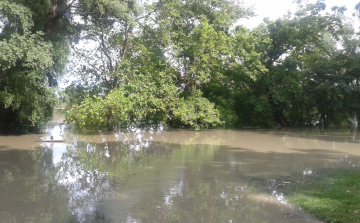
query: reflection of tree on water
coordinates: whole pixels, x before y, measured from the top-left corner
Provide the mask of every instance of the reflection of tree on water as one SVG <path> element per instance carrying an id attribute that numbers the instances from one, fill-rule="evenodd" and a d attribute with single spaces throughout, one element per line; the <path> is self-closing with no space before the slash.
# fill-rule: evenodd
<path id="1" fill-rule="evenodd" d="M 78 142 L 76 146 L 76 150 L 69 149 L 69 151 L 63 159 L 67 161 L 62 164 L 64 169 L 63 173 L 73 172 L 77 170 L 77 175 L 83 177 L 77 181 L 82 181 L 86 184 L 93 177 L 84 173 L 96 174 L 97 178 L 106 176 L 111 178 L 112 181 L 121 181 L 134 174 L 141 169 L 150 150 L 146 150 L 142 149 L 138 151 L 129 148 L 129 146 L 121 143 L 103 143 L 95 144 L 97 143 Z M 75 170 L 70 170 L 70 168 L 75 168 Z M 88 186 L 92 186 L 90 183 Z"/>
<path id="2" fill-rule="evenodd" d="M 68 222 L 74 220 L 73 216 L 67 211 L 68 193 L 66 188 L 58 182 L 56 175 L 59 171 L 59 167 L 53 165 L 52 155 L 53 151 L 48 148 L 43 149 L 39 149 L 28 151 L 2 151 L 0 157 L 0 174 L 3 175 L 0 180 L 0 216 L 1 222 Z"/>
<path id="3" fill-rule="evenodd" d="M 67 145 L 67 152 L 63 154 L 59 162 L 54 164 L 53 159 L 53 150 L 50 145 L 30 151 L 17 151 L 1 152 L 0 163 L 3 164 L 8 160 L 12 164 L 0 165 L 0 174 L 4 175 L 0 180 L 0 195 L 1 199 L 0 204 L 0 214 L 1 222 L 85 222 L 94 221 L 97 204 L 100 200 L 105 198 L 113 189 L 119 183 L 140 170 L 148 155 L 154 151 L 154 149 L 140 150 L 129 149 L 129 145 L 118 143 L 97 143 L 78 142 L 73 145 Z"/>
<path id="4" fill-rule="evenodd" d="M 71 213 L 77 215 L 79 221 L 85 222 L 94 215 L 96 208 L 98 202 L 105 198 L 116 188 L 129 177 L 140 171 L 146 161 L 147 156 L 157 150 L 149 145 L 147 149 L 141 148 L 138 150 L 134 150 L 132 144 L 128 142 L 122 143 L 117 142 L 99 143 L 77 142 L 75 148 L 68 146 L 68 153 L 64 154 L 61 164 L 61 170 L 58 175 L 61 183 L 68 189 L 70 195 L 69 206 Z"/>
<path id="5" fill-rule="evenodd" d="M 223 167 L 218 167 L 222 164 L 211 162 L 219 152 L 219 147 L 215 146 L 211 148 L 207 145 L 199 145 L 197 146 L 182 146 L 182 149 L 174 150 L 167 166 L 160 167 L 154 172 L 147 173 L 149 179 L 157 177 L 149 175 L 154 174 L 168 176 L 167 172 L 174 170 L 179 174 L 172 174 L 178 179 L 164 179 L 152 185 L 152 190 L 141 191 L 142 195 L 136 201 L 133 205 L 131 218 L 136 219 L 140 222 L 228 222 L 267 222 L 260 218 L 258 213 L 262 213 L 261 203 L 254 203 L 246 196 L 252 193 L 254 188 L 245 181 L 239 181 L 239 178 L 234 178 L 224 179 Z M 184 168 L 173 168 L 178 166 L 184 165 Z M 154 194 L 162 194 L 162 196 L 154 196 Z M 174 183 L 169 185 L 169 181 Z"/>
<path id="6" fill-rule="evenodd" d="M 246 184 L 242 185 L 238 183 L 229 184 L 224 182 L 215 184 L 212 182 L 187 181 L 187 180 L 178 186 L 180 188 L 170 188 L 164 195 L 164 201 L 153 201 L 154 209 L 139 209 L 135 215 L 141 221 L 145 221 L 152 217 L 152 222 L 231 222 L 232 219 L 235 222 L 267 222 L 258 218 L 258 216 L 262 209 L 260 203 L 256 204 L 253 203 L 249 204 L 249 200 L 246 198 L 247 190 L 250 190 Z M 141 203 L 147 201 L 139 201 L 139 207 Z"/>
<path id="7" fill-rule="evenodd" d="M 280 138 L 281 146 L 285 143 L 291 152 L 281 151 L 258 151 L 250 146 L 244 149 L 236 145 L 238 133 L 227 137 L 230 146 L 223 146 L 222 136 L 229 132 L 204 132 L 190 135 L 183 131 L 175 133 L 150 134 L 139 131 L 132 134 L 118 133 L 111 135 L 87 135 L 73 136 L 74 143 L 65 145 L 60 149 L 59 144 L 49 145 L 30 151 L 0 151 L 0 198 L 0 214 L 1 222 L 24 222 L 28 221 L 41 222 L 95 222 L 95 213 L 104 210 L 105 218 L 124 221 L 128 218 L 133 220 L 159 222 L 163 221 L 222 222 L 226 220 L 236 222 L 260 222 L 269 219 L 274 222 L 270 215 L 283 213 L 278 203 L 265 204 L 264 199 L 271 199 L 271 191 L 267 188 L 266 180 L 280 175 L 285 176 L 308 167 L 316 167 L 321 160 L 321 166 L 333 167 L 332 159 L 349 165 L 349 161 L 356 162 L 356 157 L 338 156 L 342 154 L 334 150 L 324 150 L 316 140 L 304 140 L 284 135 Z M 258 196 L 260 191 L 265 191 L 268 195 Z M 305 219 L 298 218 L 300 223 Z M 259 215 L 264 216 L 260 220 Z"/>

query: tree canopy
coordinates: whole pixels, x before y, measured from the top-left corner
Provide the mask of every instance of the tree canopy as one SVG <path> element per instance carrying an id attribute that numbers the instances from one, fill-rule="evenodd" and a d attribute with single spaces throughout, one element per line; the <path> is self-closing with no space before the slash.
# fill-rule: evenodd
<path id="1" fill-rule="evenodd" d="M 68 107 L 67 122 L 73 123 L 79 128 L 105 128 L 112 129 L 128 125 L 153 125 L 164 124 L 176 127 L 189 127 L 196 129 L 218 126 L 236 127 L 249 126 L 271 127 L 276 126 L 309 126 L 318 125 L 326 127 L 350 122 L 355 116 L 360 122 L 359 53 L 359 35 L 344 14 L 346 8 L 337 6 L 327 11 L 326 1 L 319 1 L 313 4 L 304 4 L 300 1 L 295 15 L 288 14 L 274 21 L 267 19 L 260 25 L 252 30 L 235 25 L 238 19 L 253 16 L 252 10 L 235 1 L 204 0 L 200 1 L 186 0 L 154 1 L 150 2 L 113 0 L 49 0 L 39 1 L 5 0 L 0 3 L 0 123 L 2 132 L 31 131 L 39 128 L 51 115 L 51 111 L 57 99 L 54 88 L 62 75 L 67 74 L 72 81 L 61 94 Z M 360 3 L 354 7 L 354 16 L 359 16 Z"/>
<path id="2" fill-rule="evenodd" d="M 70 20 L 66 17 L 67 1 L 33 1 L 11 0 L 5 0 L 0 2 L 0 106 L 0 132 L 9 133 L 16 133 L 33 131 L 37 131 L 52 115 L 52 110 L 57 99 L 53 87 L 56 86 L 58 77 L 61 75 L 67 62 L 67 56 L 69 53 L 70 34 L 75 33 L 70 26 Z M 61 12 L 59 8 L 64 8 Z"/>

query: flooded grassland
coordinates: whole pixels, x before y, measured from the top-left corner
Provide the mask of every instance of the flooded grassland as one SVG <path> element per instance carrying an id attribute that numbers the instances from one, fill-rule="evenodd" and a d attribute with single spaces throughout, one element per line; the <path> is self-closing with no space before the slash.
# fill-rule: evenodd
<path id="1" fill-rule="evenodd" d="M 325 169 L 329 170 L 338 168 L 357 169 L 360 165 L 360 135 L 355 129 L 319 131 L 305 129 L 301 130 L 257 131 L 211 130 L 196 132 L 183 130 L 169 131 L 130 129 L 113 133 L 94 132 L 85 134 L 67 130 L 58 124 L 63 120 L 56 115 L 54 122 L 50 123 L 42 136 L 66 139 L 66 143 L 36 143 L 40 135 L 0 136 L 0 222 L 319 222 L 302 211 L 298 206 L 290 204 L 282 194 L 281 188 L 286 186 L 291 175 L 296 174 L 305 177 Z"/>

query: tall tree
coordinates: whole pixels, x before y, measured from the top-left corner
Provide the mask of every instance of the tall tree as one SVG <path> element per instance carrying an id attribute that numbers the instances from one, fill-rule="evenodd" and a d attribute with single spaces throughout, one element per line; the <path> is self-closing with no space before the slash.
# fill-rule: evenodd
<path id="1" fill-rule="evenodd" d="M 55 100 L 53 92 L 47 87 L 49 83 L 46 77 L 46 70 L 51 68 L 53 64 L 52 55 L 52 44 L 43 39 L 44 34 L 40 32 L 31 33 L 31 29 L 33 25 L 30 9 L 19 4 L 2 1 L 0 4 L 0 17 L 3 25 L 0 37 L 0 47 L 1 51 L 0 60 L 0 110 L 1 122 L 0 132 L 21 132 L 34 130 L 51 116 L 51 110 Z"/>
<path id="2" fill-rule="evenodd" d="M 77 35 L 76 29 L 72 24 L 74 20 L 73 15 L 79 5 L 78 0 L 43 0 L 39 1 L 17 0 L 8 0 L 10 2 L 27 7 L 31 12 L 31 16 L 29 19 L 33 24 L 29 31 L 33 33 L 40 32 L 44 33 L 43 37 L 45 41 L 48 41 L 52 43 L 53 50 L 52 54 L 53 66 L 46 70 L 46 75 L 51 85 L 57 85 L 58 80 L 64 73 L 64 69 L 67 63 L 67 59 L 70 52 L 70 44 Z"/>
<path id="3" fill-rule="evenodd" d="M 0 102 L 2 105 L 0 109 L 1 116 L 0 121 L 1 125 L 0 132 L 24 132 L 37 130 L 52 114 L 52 108 L 56 100 L 55 93 L 50 87 L 57 85 L 57 80 L 63 73 L 69 51 L 69 46 L 70 38 L 74 33 L 71 27 L 71 9 L 76 1 L 56 0 L 35 1 L 13 0 L 0 1 L 0 23 L 2 26 L 0 30 L 0 47 L 1 51 L 0 60 Z"/>
<path id="4" fill-rule="evenodd" d="M 212 75 L 214 76 L 221 65 L 222 56 L 228 54 L 226 45 L 228 37 L 228 31 L 233 19 L 246 15 L 245 10 L 239 5 L 229 2 L 230 6 L 221 1 L 217 2 L 197 2 L 187 1 L 155 2 L 150 5 L 139 6 L 136 2 L 110 1 L 82 1 L 84 10 L 84 26 L 83 39 L 90 39 L 96 46 L 90 53 L 85 50 L 78 53 L 85 60 L 79 67 L 84 73 L 84 83 L 98 83 L 106 97 L 103 102 L 111 98 L 113 94 L 124 94 L 123 101 L 130 100 L 132 104 L 141 94 L 143 98 L 156 97 L 168 105 L 172 102 L 171 108 L 164 113 L 165 120 L 198 128 L 202 124 L 206 125 L 220 123 L 218 112 L 207 99 L 201 97 L 202 92 L 196 87 L 209 81 Z M 149 83 L 157 83 L 153 86 L 157 91 L 162 92 L 162 88 L 170 89 L 177 89 L 176 93 L 171 90 L 168 95 L 174 98 L 171 100 L 150 90 L 146 84 L 138 84 L 144 89 L 139 91 L 139 87 L 133 87 L 139 80 L 145 80 Z M 107 125 L 111 129 L 113 125 L 111 124 L 116 115 L 113 108 L 108 107 Z M 141 103 L 145 112 L 151 106 L 147 103 Z M 163 113 L 157 108 L 158 113 L 151 113 L 153 117 Z M 158 85 L 160 78 L 164 78 L 164 85 Z M 180 91 L 184 93 L 178 101 Z M 139 119 L 150 115 L 139 115 Z M 138 108 L 134 103 L 134 109 Z"/>
<path id="5" fill-rule="evenodd" d="M 76 24 L 81 28 L 81 32 L 79 36 L 78 43 L 73 45 L 74 55 L 73 73 L 78 74 L 81 80 L 80 85 L 87 87 L 96 85 L 103 94 L 109 94 L 112 89 L 116 89 L 121 81 L 121 73 L 128 73 L 129 65 L 128 61 L 130 57 L 129 55 L 135 43 L 132 41 L 136 34 L 137 25 L 136 20 L 140 19 L 141 13 L 141 8 L 136 1 L 100 0 L 80 0 L 77 13 L 80 17 Z"/>
<path id="6" fill-rule="evenodd" d="M 319 14 L 324 10 L 326 6 L 321 0 L 314 4 L 309 4 L 299 9 L 293 18 L 287 16 L 274 22 L 270 21 L 265 21 L 266 26 L 262 28 L 269 36 L 271 40 L 270 45 L 264 48 L 263 59 L 268 72 L 259 79 L 259 85 L 266 86 L 267 100 L 272 109 L 272 112 L 276 122 L 283 126 L 291 126 L 286 113 L 292 107 L 292 102 L 297 95 L 301 95 L 301 83 L 303 80 L 299 71 L 299 58 L 308 53 L 316 51 L 316 49 L 325 49 L 327 46 L 323 39 L 325 34 L 336 38 L 342 25 L 341 21 L 336 16 L 329 14 L 323 15 Z M 304 123 L 301 117 L 298 122 Z M 297 109 L 302 110 L 300 105 Z"/>

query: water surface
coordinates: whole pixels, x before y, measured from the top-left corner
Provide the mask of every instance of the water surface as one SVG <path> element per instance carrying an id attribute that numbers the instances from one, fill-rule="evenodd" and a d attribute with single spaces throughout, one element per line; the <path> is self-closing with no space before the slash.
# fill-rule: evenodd
<path id="1" fill-rule="evenodd" d="M 57 114 L 41 135 L 48 138 L 52 135 L 57 139 L 66 138 L 66 143 L 43 143 L 35 142 L 40 135 L 0 136 L 0 222 L 319 222 L 302 211 L 298 206 L 289 204 L 278 186 L 295 174 L 306 176 L 314 174 L 324 169 L 345 168 L 353 169 L 360 167 L 360 136 L 356 129 L 333 129 L 322 131 L 313 129 L 265 131 L 208 130 L 197 132 L 182 130 L 163 131 L 152 129 L 143 130 L 132 128 L 114 133 L 96 132 L 76 132 L 59 125 L 62 121 L 62 116 Z"/>

